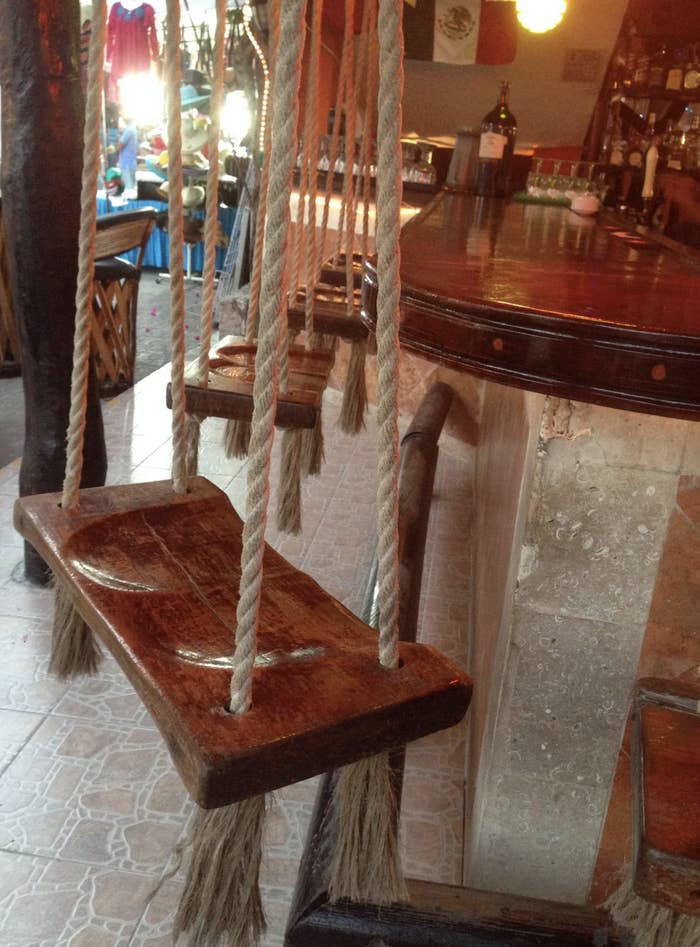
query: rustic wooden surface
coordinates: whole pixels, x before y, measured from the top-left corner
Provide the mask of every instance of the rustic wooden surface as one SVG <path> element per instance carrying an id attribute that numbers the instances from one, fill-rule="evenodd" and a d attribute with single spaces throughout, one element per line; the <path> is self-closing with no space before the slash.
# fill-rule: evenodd
<path id="1" fill-rule="evenodd" d="M 256 346 L 240 342 L 232 342 L 227 338 L 214 348 L 209 363 L 208 384 L 206 388 L 193 384 L 186 384 L 186 404 L 188 412 L 211 417 L 251 420 L 253 413 L 253 387 L 255 379 L 255 366 Z M 275 424 L 281 428 L 313 428 L 322 406 L 323 394 L 333 362 L 333 353 L 321 349 L 308 351 L 301 345 L 290 345 L 288 349 L 289 383 L 288 391 L 278 396 Z M 172 406 L 171 384 L 167 385 L 166 399 L 168 407 Z"/>
<path id="2" fill-rule="evenodd" d="M 314 308 L 314 330 L 319 333 L 330 335 L 347 340 L 364 339 L 369 335 L 367 328 L 360 318 L 360 299 L 356 294 L 352 314 L 348 314 L 345 292 L 340 286 L 336 291 L 323 286 L 314 290 L 315 299 Z M 288 320 L 290 328 L 297 331 L 303 330 L 305 325 L 305 309 L 306 297 L 305 290 L 300 290 L 288 308 Z"/>
<path id="3" fill-rule="evenodd" d="M 121 388 L 133 386 L 134 380 L 136 345 L 136 322 L 138 302 L 138 290 L 144 253 L 156 222 L 156 211 L 152 208 L 143 208 L 136 211 L 103 215 L 97 222 L 95 259 L 104 263 L 95 265 L 91 354 L 102 395 L 110 395 Z M 137 261 L 132 265 L 113 258 L 132 249 L 138 249 Z"/>
<path id="4" fill-rule="evenodd" d="M 565 209 L 490 200 L 443 192 L 420 215 L 406 225 L 401 237 L 402 308 L 400 333 L 403 345 L 412 351 L 505 384 L 590 402 L 682 418 L 700 418 L 700 328 L 697 318 L 697 299 L 700 292 L 700 268 L 658 245 L 605 220 L 582 218 Z M 376 272 L 371 265 L 366 266 L 363 290 L 363 318 L 372 327 L 375 316 Z"/>
<path id="5" fill-rule="evenodd" d="M 65 472 L 65 448 L 73 351 L 84 109 L 79 70 L 80 6 L 60 0 L 0 0 L 0 81 L 2 85 L 2 200 L 12 279 L 13 304 L 20 340 L 25 401 L 26 431 L 20 476 L 20 494 L 25 495 L 60 490 Z M 90 372 L 82 485 L 93 486 L 104 483 L 107 465 L 102 421 L 96 378 Z M 25 546 L 25 572 L 33 582 L 47 581 L 47 568 L 31 546 Z M 60 184 L 48 170 L 59 165 Z"/>
<path id="6" fill-rule="evenodd" d="M 429 646 L 402 644 L 400 668 L 388 671 L 378 664 L 376 633 L 270 548 L 266 548 L 261 617 L 252 710 L 240 717 L 227 714 L 239 585 L 242 523 L 225 494 L 203 478 L 194 478 L 186 495 L 174 495 L 170 481 L 82 491 L 78 510 L 63 511 L 58 494 L 17 500 L 14 524 L 70 586 L 81 614 L 118 660 L 162 731 L 183 781 L 198 804 L 209 809 L 285 785 L 455 724 L 465 715 L 472 687 L 468 679 Z"/>
<path id="7" fill-rule="evenodd" d="M 12 292 L 8 253 L 2 217 L 2 204 L 0 199 L 0 378 L 5 374 L 19 374 L 21 357 L 15 316 L 12 303 Z"/>
<path id="8" fill-rule="evenodd" d="M 700 915 L 700 688 L 696 685 L 645 679 L 640 682 L 635 717 L 632 750 L 633 783 L 635 790 L 635 888 L 643 897 L 688 914 Z"/>

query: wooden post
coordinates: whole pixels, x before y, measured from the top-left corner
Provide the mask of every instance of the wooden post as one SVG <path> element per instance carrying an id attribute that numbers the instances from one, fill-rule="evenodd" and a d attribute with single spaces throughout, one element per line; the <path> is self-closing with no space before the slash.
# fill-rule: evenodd
<path id="1" fill-rule="evenodd" d="M 2 188 L 3 208 L 21 350 L 26 410 L 25 442 L 20 477 L 20 495 L 57 491 L 62 487 L 71 374 L 78 241 L 84 107 L 79 70 L 80 7 L 77 0 L 0 0 L 0 78 L 2 82 Z M 97 386 L 92 371 L 89 395 L 83 476 L 83 486 L 103 485 L 106 474 L 106 449 Z M 47 566 L 29 545 L 25 545 L 25 566 L 28 579 L 38 582 L 47 581 Z"/>

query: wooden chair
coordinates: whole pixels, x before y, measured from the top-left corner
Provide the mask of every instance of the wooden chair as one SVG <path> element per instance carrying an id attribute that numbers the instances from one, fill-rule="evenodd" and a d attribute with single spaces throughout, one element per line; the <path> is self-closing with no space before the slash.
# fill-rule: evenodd
<path id="1" fill-rule="evenodd" d="M 647 900 L 684 914 L 700 916 L 700 680 L 693 671 L 674 680 L 647 678 L 638 681 L 635 704 L 632 761 L 634 796 L 634 887 L 636 892 Z"/>
<path id="2" fill-rule="evenodd" d="M 11 284 L 7 251 L 2 215 L 2 204 L 0 199 L 0 375 L 18 374 L 20 360 L 20 350 L 16 324 L 12 302 Z"/>
<path id="3" fill-rule="evenodd" d="M 92 354 L 98 380 L 103 394 L 111 394 L 116 390 L 132 386 L 134 382 L 136 343 L 136 320 L 139 284 L 144 253 L 156 221 L 156 209 L 144 208 L 139 210 L 108 214 L 98 218 L 95 255 L 92 342 Z M 127 262 L 118 255 L 134 249 L 138 250 L 136 263 Z"/>

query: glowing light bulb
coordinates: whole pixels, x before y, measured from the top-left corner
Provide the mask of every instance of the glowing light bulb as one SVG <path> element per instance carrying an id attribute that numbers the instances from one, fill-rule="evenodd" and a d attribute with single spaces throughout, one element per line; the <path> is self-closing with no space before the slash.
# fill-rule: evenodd
<path id="1" fill-rule="evenodd" d="M 247 98 L 244 92 L 239 90 L 227 93 L 221 115 L 221 127 L 225 135 L 237 145 L 243 140 L 250 130 L 251 124 L 250 110 Z"/>
<path id="2" fill-rule="evenodd" d="M 164 96 L 162 83 L 153 73 L 142 73 L 127 75 L 119 80 L 119 93 L 122 113 L 132 119 L 138 127 L 151 127 L 161 122 L 164 109 Z"/>
<path id="3" fill-rule="evenodd" d="M 551 30 L 561 22 L 567 7 L 567 0 L 516 0 L 516 12 L 519 21 L 524 28 L 535 33 L 542 33 Z"/>

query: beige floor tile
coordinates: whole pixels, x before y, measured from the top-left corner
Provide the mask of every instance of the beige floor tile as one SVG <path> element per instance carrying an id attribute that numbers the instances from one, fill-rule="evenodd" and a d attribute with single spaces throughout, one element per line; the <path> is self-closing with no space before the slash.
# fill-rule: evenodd
<path id="1" fill-rule="evenodd" d="M 103 721 L 77 721 L 69 717 L 49 716 L 0 778 L 0 848 L 31 854 L 62 858 L 115 868 L 159 874 L 184 826 L 188 805 L 184 789 L 164 791 L 163 778 L 173 773 L 169 756 L 156 730 L 149 728 L 108 725 Z"/>
<path id="2" fill-rule="evenodd" d="M 0 851 L 0 941 L 4 947 L 128 947 L 135 927 L 145 907 L 145 900 L 152 885 L 152 878 L 134 873 L 96 868 L 73 862 L 57 861 Z"/>

